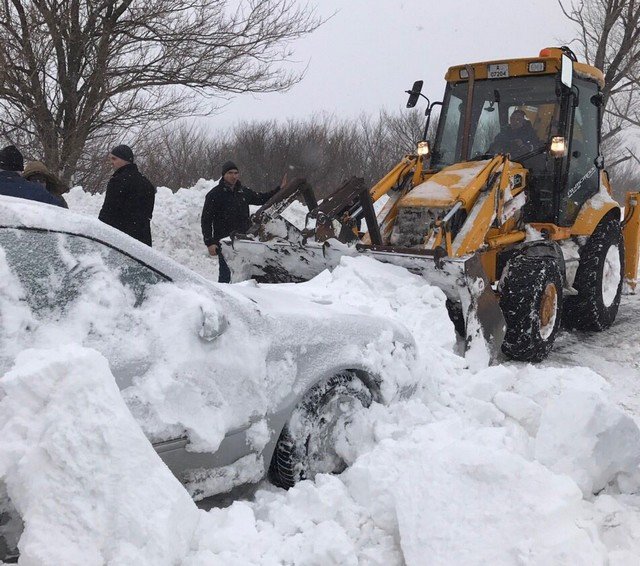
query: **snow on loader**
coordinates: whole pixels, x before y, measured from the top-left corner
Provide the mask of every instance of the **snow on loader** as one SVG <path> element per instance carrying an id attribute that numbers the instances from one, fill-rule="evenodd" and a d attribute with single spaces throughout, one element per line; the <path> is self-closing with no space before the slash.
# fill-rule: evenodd
<path id="1" fill-rule="evenodd" d="M 223 253 L 232 271 L 232 282 L 252 278 L 262 282 L 295 282 L 308 280 L 325 269 L 335 267 L 343 256 L 365 254 L 379 260 L 405 267 L 445 291 L 450 318 L 470 349 L 481 339 L 494 360 L 500 351 L 515 360 L 537 362 L 548 356 L 562 320 L 567 328 L 596 332 L 608 328 L 616 318 L 624 279 L 632 290 L 636 284 L 640 223 L 637 205 L 639 193 L 627 193 L 624 220 L 619 205 L 613 198 L 600 147 L 604 78 L 600 70 L 577 61 L 570 48 L 544 48 L 537 57 L 486 62 L 450 67 L 445 77 L 447 83 L 443 102 L 431 102 L 421 93 L 422 81 L 414 84 L 406 107 L 414 107 L 421 96 L 427 100 L 426 127 L 415 153 L 407 155 L 371 189 L 359 177 L 350 179 L 318 205 L 310 187 L 302 178 L 291 183 L 258 211 L 248 234 L 236 234 L 222 242 Z M 294 199 L 303 199 L 309 210 L 305 225 L 299 225 L 287 214 Z M 528 139 L 518 140 L 509 124 L 514 112 L 520 112 L 530 133 Z M 434 143 L 425 140 L 433 107 L 442 106 Z"/>

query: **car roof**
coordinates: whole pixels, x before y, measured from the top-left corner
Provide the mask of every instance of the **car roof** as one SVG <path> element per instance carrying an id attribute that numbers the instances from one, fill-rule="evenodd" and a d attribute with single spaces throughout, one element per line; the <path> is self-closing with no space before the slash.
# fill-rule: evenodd
<path id="1" fill-rule="evenodd" d="M 361 322 L 367 318 L 369 325 L 375 326 L 374 318 L 379 326 L 383 319 L 374 315 L 365 315 L 355 309 L 349 315 L 343 306 L 338 309 L 330 308 L 330 316 L 327 306 L 275 287 L 270 285 L 258 288 L 254 282 L 250 281 L 236 285 L 218 284 L 198 274 L 161 253 L 91 216 L 74 212 L 65 208 L 19 198 L 0 195 L 0 228 L 15 228 L 39 230 L 77 235 L 90 238 L 115 248 L 169 277 L 176 282 L 182 282 L 205 286 L 218 296 L 223 296 L 237 303 L 274 314 L 295 313 L 315 319 L 317 325 L 320 319 L 352 319 L 355 315 Z M 384 326 L 396 326 L 385 320 Z"/>
<path id="2" fill-rule="evenodd" d="M 175 281 L 189 281 L 210 286 L 212 282 L 161 253 L 93 217 L 60 207 L 25 199 L 0 195 L 0 227 L 23 228 L 79 235 L 93 239 L 114 247 L 148 265 Z"/>
<path id="3" fill-rule="evenodd" d="M 0 227 L 38 230 L 77 235 L 90 238 L 115 248 L 179 283 L 183 282 L 207 287 L 214 294 L 227 297 L 246 305 L 270 302 L 271 291 L 267 289 L 255 289 L 251 283 L 247 285 L 229 285 L 216 283 L 178 263 L 164 254 L 91 216 L 60 207 L 20 198 L 0 195 Z M 291 300 L 309 305 L 312 302 L 297 298 Z"/>

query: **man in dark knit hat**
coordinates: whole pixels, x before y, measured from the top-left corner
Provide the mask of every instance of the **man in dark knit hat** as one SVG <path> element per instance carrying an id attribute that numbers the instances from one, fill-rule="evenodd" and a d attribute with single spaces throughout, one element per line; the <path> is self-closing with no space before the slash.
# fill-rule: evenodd
<path id="1" fill-rule="evenodd" d="M 24 168 L 24 160 L 20 151 L 13 145 L 9 145 L 0 150 L 0 194 L 15 197 L 61 206 L 63 205 L 42 186 L 36 183 L 30 182 L 23 178 L 20 174 Z"/>
<path id="2" fill-rule="evenodd" d="M 111 150 L 109 157 L 114 172 L 108 184 L 103 205 L 99 215 L 99 219 L 109 225 L 150 246 L 152 242 L 150 224 L 154 208 L 156 188 L 145 176 L 140 173 L 134 161 L 133 151 L 126 145 L 118 145 Z"/>
<path id="3" fill-rule="evenodd" d="M 242 185 L 239 179 L 239 169 L 232 161 L 227 161 L 222 165 L 220 182 L 206 195 L 201 218 L 201 225 L 204 241 L 210 255 L 219 257 L 219 282 L 224 283 L 230 282 L 231 275 L 229 267 L 220 252 L 219 241 L 234 232 L 244 233 L 251 225 L 249 210 L 249 204 L 260 205 L 264 204 L 284 186 L 287 180 L 285 175 L 279 187 L 265 193 L 258 193 Z"/>

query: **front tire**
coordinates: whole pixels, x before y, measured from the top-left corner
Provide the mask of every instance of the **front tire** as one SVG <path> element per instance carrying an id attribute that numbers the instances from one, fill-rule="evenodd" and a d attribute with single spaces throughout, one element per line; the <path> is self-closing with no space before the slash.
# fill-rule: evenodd
<path id="1" fill-rule="evenodd" d="M 530 257 L 520 255 L 510 260 L 506 267 L 507 271 L 501 284 L 500 304 L 507 326 L 502 348 L 503 353 L 516 361 L 539 362 L 546 358 L 551 350 L 560 325 L 562 306 L 562 277 L 557 261 L 547 257 Z"/>
<path id="2" fill-rule="evenodd" d="M 280 435 L 270 464 L 269 479 L 274 485 L 288 489 L 303 479 L 313 479 L 317 473 L 341 473 L 346 467 L 346 462 L 336 453 L 335 444 L 337 434 L 347 426 L 357 411 L 370 406 L 373 400 L 372 393 L 353 371 L 344 371 L 323 382 L 315 385 L 305 396 L 301 402 L 295 409 Z"/>
<path id="3" fill-rule="evenodd" d="M 609 218 L 598 225 L 580 252 L 580 260 L 573 287 L 578 291 L 577 295 L 567 297 L 565 302 L 564 323 L 569 328 L 587 331 L 600 331 L 610 327 L 616 319 L 621 296 L 624 273 L 624 245 L 620 222 L 613 218 Z"/>

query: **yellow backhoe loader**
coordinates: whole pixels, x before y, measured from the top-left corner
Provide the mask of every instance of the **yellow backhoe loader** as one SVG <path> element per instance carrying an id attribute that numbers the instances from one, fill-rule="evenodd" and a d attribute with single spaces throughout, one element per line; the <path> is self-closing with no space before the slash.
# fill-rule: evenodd
<path id="1" fill-rule="evenodd" d="M 267 282 L 304 281 L 339 263 L 341 256 L 363 254 L 410 269 L 444 291 L 450 316 L 470 349 L 481 339 L 494 359 L 500 351 L 514 360 L 537 362 L 549 354 L 561 322 L 568 328 L 599 331 L 608 328 L 616 318 L 624 281 L 632 289 L 636 286 L 640 224 L 637 193 L 627 193 L 623 220 L 620 205 L 614 200 L 600 149 L 604 78 L 600 70 L 578 62 L 569 48 L 544 48 L 537 57 L 486 62 L 450 67 L 445 77 L 447 84 L 443 101 L 431 103 L 422 93 L 422 81 L 417 81 L 409 92 L 408 107 L 414 107 L 421 96 L 427 100 L 425 133 L 415 152 L 405 156 L 385 177 L 369 189 L 360 178 L 352 178 L 319 205 L 306 181 L 297 179 L 259 210 L 248 234 L 236 234 L 222 242 L 223 253 L 232 270 L 233 282 L 249 278 Z M 294 199 L 304 200 L 309 208 L 305 225 L 297 226 L 286 214 Z M 426 140 L 431 113 L 435 106 L 442 106 L 434 141 Z"/>

